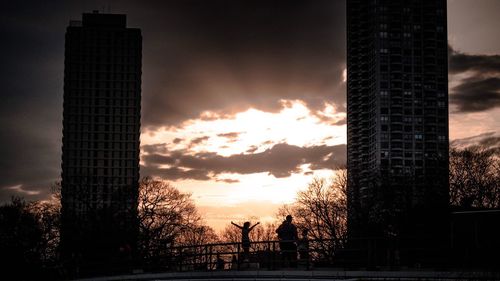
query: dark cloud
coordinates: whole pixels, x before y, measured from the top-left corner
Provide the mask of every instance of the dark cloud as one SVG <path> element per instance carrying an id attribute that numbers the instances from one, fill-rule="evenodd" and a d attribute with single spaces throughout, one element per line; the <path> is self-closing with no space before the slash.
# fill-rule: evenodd
<path id="1" fill-rule="evenodd" d="M 348 118 L 344 117 L 340 119 L 337 119 L 322 115 L 316 115 L 321 121 L 322 123 L 327 124 L 333 126 L 341 126 L 347 124 L 347 119 Z"/>
<path id="2" fill-rule="evenodd" d="M 467 54 L 455 50 L 449 45 L 449 72 L 454 75 L 469 72 L 468 77 L 459 81 L 459 84 L 451 89 L 450 100 L 451 104 L 455 105 L 458 112 L 466 113 L 469 112 L 478 112 L 488 110 L 500 106 L 500 55 L 483 55 Z"/>
<path id="3" fill-rule="evenodd" d="M 181 143 L 183 140 L 182 138 L 175 138 L 172 142 L 175 144 Z"/>
<path id="4" fill-rule="evenodd" d="M 181 179 L 210 179 L 214 176 L 223 173 L 246 174 L 267 172 L 277 178 L 288 177 L 293 173 L 300 172 L 300 166 L 306 164 L 310 164 L 310 169 L 314 170 L 321 169 L 334 169 L 344 165 L 346 161 L 345 144 L 332 146 L 322 145 L 317 146 L 301 147 L 284 143 L 280 143 L 260 153 L 248 154 L 238 154 L 227 156 L 222 156 L 212 152 L 206 152 L 191 154 L 184 150 L 179 150 L 173 151 L 166 155 L 155 154 L 155 153 L 143 156 L 145 167 L 141 171 L 147 171 L 148 175 L 157 176 L 161 176 L 172 180 Z M 163 165 L 169 165 L 169 168 L 159 168 Z M 175 174 L 176 171 L 180 173 Z"/>
<path id="5" fill-rule="evenodd" d="M 46 199 L 50 191 L 50 185 L 58 179 L 60 174 L 62 117 L 62 102 L 64 39 L 65 26 L 58 26 L 58 19 L 47 16 L 43 13 L 55 8 L 52 2 L 44 4 L 34 0 L 31 6 L 25 3 L 1 2 L 0 7 L 0 36 L 2 40 L 0 47 L 0 59 L 1 63 L 0 74 L 1 96 L 0 111 L 0 168 L 2 172 L 0 179 L 0 203 L 8 200 L 10 196 L 22 196 L 29 200 Z M 10 188 L 14 186 L 21 186 L 18 188 Z"/>
<path id="6" fill-rule="evenodd" d="M 206 141 L 211 137 L 208 136 L 205 136 L 201 137 L 195 138 L 190 141 L 190 146 L 195 145 L 197 145 Z"/>
<path id="7" fill-rule="evenodd" d="M 241 133 L 239 132 L 228 132 L 230 133 L 225 133 L 217 134 L 217 136 L 230 139 L 234 139 L 238 137 Z"/>
<path id="8" fill-rule="evenodd" d="M 218 138 L 219 137 L 225 138 L 227 143 L 233 143 L 238 141 L 238 137 L 242 134 L 239 132 L 228 132 L 230 133 L 225 133 L 217 134 Z"/>
<path id="9" fill-rule="evenodd" d="M 450 74 L 455 74 L 467 71 L 488 72 L 498 73 L 500 70 L 500 55 L 482 55 L 468 54 L 460 52 L 455 50 L 449 45 L 449 70 Z"/>
<path id="10" fill-rule="evenodd" d="M 474 145 L 478 143 L 482 140 L 493 136 L 497 133 L 493 131 L 489 132 L 488 132 L 477 135 L 471 136 L 469 137 L 452 140 L 450 143 L 451 146 L 456 146 L 460 147 L 465 146 Z"/>
<path id="11" fill-rule="evenodd" d="M 60 173 L 60 161 L 61 149 L 58 145 L 60 134 L 56 132 L 57 128 L 30 128 L 29 122 L 20 120 L 17 123 L 3 124 L 0 133 L 0 138 L 1 142 L 0 149 L 0 167 L 1 171 L 0 184 L 0 202 L 7 201 L 12 195 L 22 196 L 29 200 L 43 199 L 47 198 L 50 191 L 50 185 L 54 183 L 59 177 Z M 20 189 L 10 189 L 11 187 L 21 185 Z"/>
<path id="12" fill-rule="evenodd" d="M 246 150 L 246 153 L 251 153 L 249 154 L 253 153 L 258 150 L 258 146 L 253 145 L 251 146 L 250 147 L 250 148 Z"/>
<path id="13" fill-rule="evenodd" d="M 282 108 L 281 99 L 302 100 L 314 111 L 323 108 L 325 102 L 335 103 L 341 110 L 345 99 L 344 84 L 341 79 L 345 61 L 345 5 L 343 1 L 305 1 L 197 1 L 165 2 L 164 9 L 157 7 L 153 12 L 160 20 L 154 25 L 142 25 L 144 37 L 144 81 L 144 111 L 143 118 L 145 126 L 177 125 L 190 118 L 226 118 L 251 107 L 266 111 L 275 112 Z M 168 14 L 173 16 L 164 16 L 163 10 L 168 10 Z M 216 113 L 206 115 L 207 111 Z"/>
<path id="14" fill-rule="evenodd" d="M 232 183 L 239 183 L 240 181 L 236 179 L 216 179 L 217 182 L 223 182 L 231 184 Z"/>
<path id="15" fill-rule="evenodd" d="M 235 113 L 252 107 L 275 112 L 282 107 L 281 99 L 302 100 L 315 113 L 326 102 L 334 103 L 340 111 L 345 100 L 345 85 L 341 80 L 345 59 L 345 1 L 317 0 L 258 0 L 254 1 L 212 0 L 147 1 L 110 0 L 103 4 L 100 0 L 78 1 L 33 1 L 1 1 L 0 6 L 0 48 L 2 99 L 0 106 L 0 166 L 2 173 L 0 180 L 0 202 L 11 195 L 23 193 L 31 198 L 42 198 L 47 195 L 50 183 L 58 179 L 60 173 L 63 90 L 64 36 L 69 20 L 79 20 L 82 13 L 110 6 L 111 12 L 127 14 L 128 26 L 141 28 L 143 36 L 142 127 L 175 126 L 189 119 L 201 116 L 205 120 L 232 117 Z M 451 96 L 452 102 L 462 110 L 484 110 L 497 105 L 495 81 L 486 79 L 498 76 L 498 56 L 474 55 L 450 51 L 450 72 L 456 74 L 467 71 L 476 73 L 475 79 L 464 81 Z M 206 179 L 206 171 L 189 171 L 173 168 L 162 172 L 166 175 Z M 474 106 L 465 106 L 471 95 L 476 97 Z M 142 146 L 146 150 L 158 151 L 153 147 Z M 483 98 L 474 91 L 481 91 L 487 98 Z M 487 73 L 489 77 L 482 77 L 477 73 Z M 149 167 L 140 171 L 147 175 Z M 5 188 L 21 185 L 19 189 Z M 174 144 L 185 140 L 175 139 Z M 31 192 L 39 190 L 38 196 Z"/>
<path id="16" fill-rule="evenodd" d="M 48 2 L 36 1 L 3 1 L 0 5 L 0 49 L 2 97 L 0 125 L 2 129 L 0 143 L 1 167 L 4 172 L 0 180 L 0 188 L 21 184 L 26 188 L 54 181 L 59 177 L 62 123 L 64 48 L 64 34 L 69 21 L 81 19 L 81 13 L 98 9 L 127 14 L 128 26 L 141 28 L 143 36 L 142 127 L 175 126 L 189 119 L 201 116 L 206 119 L 228 118 L 237 112 L 252 107 L 268 111 L 278 111 L 281 107 L 280 99 L 303 99 L 311 109 L 320 109 L 325 101 L 341 106 L 345 99 L 341 74 L 345 59 L 344 1 L 317 0 L 245 1 L 219 0 L 139 1 L 67 1 L 57 0 Z"/>
<path id="17" fill-rule="evenodd" d="M 453 93 L 450 97 L 450 101 L 458 107 L 458 111 L 463 112 L 476 112 L 488 110 L 500 106 L 500 77 L 480 78 L 475 77 L 463 80 L 461 84 L 453 88 Z"/>
<path id="18" fill-rule="evenodd" d="M 496 131 L 492 131 L 465 138 L 453 140 L 450 144 L 453 147 L 461 149 L 468 147 L 478 147 L 485 150 L 490 151 L 494 154 L 500 156 L 500 132 Z"/>
<path id="19" fill-rule="evenodd" d="M 181 169 L 177 167 L 167 168 L 151 167 L 145 166 L 141 166 L 141 174 L 146 175 L 159 176 L 165 179 L 174 180 L 172 181 L 183 179 L 191 179 L 204 181 L 207 180 L 212 180 L 204 170 L 198 170 L 194 169 L 188 170 Z"/>
<path id="20" fill-rule="evenodd" d="M 145 153 L 167 153 L 167 148 L 166 143 L 157 143 L 159 144 L 141 145 L 141 151 Z"/>

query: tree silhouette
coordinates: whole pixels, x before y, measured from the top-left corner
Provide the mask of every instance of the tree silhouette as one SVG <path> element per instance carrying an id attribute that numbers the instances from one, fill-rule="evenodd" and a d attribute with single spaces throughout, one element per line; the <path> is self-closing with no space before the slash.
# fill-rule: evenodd
<path id="1" fill-rule="evenodd" d="M 27 204 L 26 206 L 27 210 L 36 220 L 42 236 L 39 246 L 40 258 L 42 262 L 55 264 L 58 260 L 60 237 L 60 206 L 59 202 L 51 202 L 35 201 Z"/>
<path id="2" fill-rule="evenodd" d="M 13 197 L 10 202 L 0 207 L 0 262 L 5 270 L 3 273 L 6 280 L 12 280 L 16 279 L 20 280 L 33 278 L 41 271 L 41 249 L 43 245 L 43 231 L 36 216 L 29 210 L 28 205 L 24 200 L 18 197 Z"/>
<path id="3" fill-rule="evenodd" d="M 328 259 L 332 258 L 335 254 L 335 249 L 341 247 L 347 233 L 347 169 L 336 170 L 335 176 L 329 181 L 318 178 L 314 179 L 304 191 L 299 191 L 295 202 L 290 205 L 284 205 L 277 214 L 284 218 L 288 214 L 293 215 L 293 222 L 297 225 L 299 229 L 309 229 L 309 239 L 325 240 L 323 242 L 311 243 L 311 250 Z"/>
<path id="4" fill-rule="evenodd" d="M 138 210 L 139 232 L 139 250 L 143 258 L 150 258 L 164 254 L 170 248 L 175 245 L 180 245 L 192 241 L 199 240 L 194 238 L 194 232 L 200 233 L 200 230 L 209 231 L 208 227 L 203 226 L 202 219 L 198 212 L 190 194 L 182 193 L 168 182 L 154 179 L 150 177 L 145 177 L 140 180 Z"/>
<path id="5" fill-rule="evenodd" d="M 462 208 L 500 208 L 500 157 L 496 155 L 494 150 L 490 150 L 476 146 L 461 149 L 452 148 L 450 152 L 450 201 L 451 205 Z"/>

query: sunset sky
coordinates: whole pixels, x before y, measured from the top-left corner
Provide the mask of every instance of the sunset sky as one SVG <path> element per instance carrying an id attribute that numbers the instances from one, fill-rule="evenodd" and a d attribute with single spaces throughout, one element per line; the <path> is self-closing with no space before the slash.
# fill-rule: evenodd
<path id="1" fill-rule="evenodd" d="M 314 176 L 327 177 L 346 162 L 345 87 L 345 1 L 233 1 L 182 1 L 3 1 L 0 5 L 1 64 L 0 141 L 0 202 L 5 202 L 13 195 L 24 196 L 27 200 L 48 199 L 50 184 L 58 180 L 60 174 L 64 53 L 64 32 L 70 20 L 81 20 L 81 13 L 96 10 L 127 14 L 128 26 L 142 28 L 143 40 L 141 175 L 161 177 L 170 181 L 183 192 L 190 192 L 209 223 L 217 228 L 232 220 L 238 220 L 254 215 L 264 221 L 273 218 L 277 207 L 292 202 L 297 191 L 306 187 Z M 500 38 L 498 31 L 500 24 L 500 0 L 448 0 L 448 33 L 450 49 L 450 139 L 461 145 L 479 143 L 500 146 Z"/>

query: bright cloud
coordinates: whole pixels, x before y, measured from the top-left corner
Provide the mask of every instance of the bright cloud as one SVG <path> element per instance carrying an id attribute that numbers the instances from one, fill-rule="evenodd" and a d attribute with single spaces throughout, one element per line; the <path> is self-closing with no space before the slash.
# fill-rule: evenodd
<path id="1" fill-rule="evenodd" d="M 336 111 L 334 105 L 325 104 L 323 111 L 313 112 L 301 101 L 282 100 L 283 110 L 273 113 L 250 109 L 236 114 L 231 118 L 205 118 L 186 121 L 181 127 L 165 127 L 152 131 L 146 131 L 141 135 L 142 151 L 141 172 L 175 181 L 175 185 L 185 192 L 190 192 L 199 204 L 207 206 L 233 206 L 247 201 L 258 202 L 269 202 L 276 205 L 293 202 L 298 190 L 305 188 L 313 177 L 329 177 L 333 170 L 345 162 L 345 144 L 346 138 L 345 113 Z"/>
<path id="2" fill-rule="evenodd" d="M 237 153 L 242 153 L 255 146 L 259 147 L 255 152 L 262 151 L 276 143 L 285 142 L 292 145 L 303 146 L 318 144 L 335 145 L 346 142 L 346 125 L 333 126 L 325 121 L 335 124 L 345 119 L 346 114 L 335 112 L 333 105 L 328 105 L 319 114 L 322 118 L 311 114 L 310 110 L 300 101 L 282 101 L 286 105 L 283 110 L 277 113 L 272 113 L 251 109 L 237 114 L 231 119 L 202 120 L 198 119 L 188 121 L 180 128 L 164 128 L 154 131 L 146 131 L 141 137 L 141 144 L 148 145 L 166 143 L 170 149 L 179 149 L 186 148 L 186 142 L 192 145 L 189 149 L 194 152 L 216 152 L 220 155 L 227 156 Z M 174 139 L 184 139 L 184 141 L 175 143 Z M 227 134 L 233 134 L 230 139 Z M 200 137 L 204 140 L 199 143 Z"/>

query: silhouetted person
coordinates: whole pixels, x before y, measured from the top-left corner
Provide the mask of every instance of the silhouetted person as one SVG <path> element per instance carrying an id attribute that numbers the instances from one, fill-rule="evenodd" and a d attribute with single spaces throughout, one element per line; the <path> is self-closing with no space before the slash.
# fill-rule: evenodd
<path id="1" fill-rule="evenodd" d="M 231 269 L 234 270 L 238 268 L 238 261 L 236 255 L 233 254 L 232 256 L 231 263 Z"/>
<path id="2" fill-rule="evenodd" d="M 261 223 L 259 222 L 250 227 L 250 222 L 245 222 L 243 226 L 238 225 L 231 221 L 231 224 L 241 229 L 242 237 L 241 241 L 243 250 L 244 250 L 244 260 L 248 260 L 249 256 L 249 251 L 251 240 L 250 242 L 249 234 L 252 229 L 259 224 Z"/>
<path id="3" fill-rule="evenodd" d="M 298 238 L 296 226 L 292 223 L 292 219 L 293 219 L 291 215 L 287 215 L 286 220 L 277 228 L 276 232 L 280 241 L 280 249 L 282 254 L 283 260 L 285 266 L 289 266 L 294 265 L 296 260 L 297 254 L 296 242 Z"/>
<path id="4" fill-rule="evenodd" d="M 306 262 L 309 258 L 309 250 L 308 229 L 304 229 L 301 234 L 301 237 L 298 242 L 297 248 L 299 253 L 299 258 L 302 260 L 306 260 Z"/>
<path id="5" fill-rule="evenodd" d="M 217 253 L 216 258 L 216 269 L 219 270 L 224 270 L 225 262 L 222 258 L 221 258 L 219 253 Z"/>

